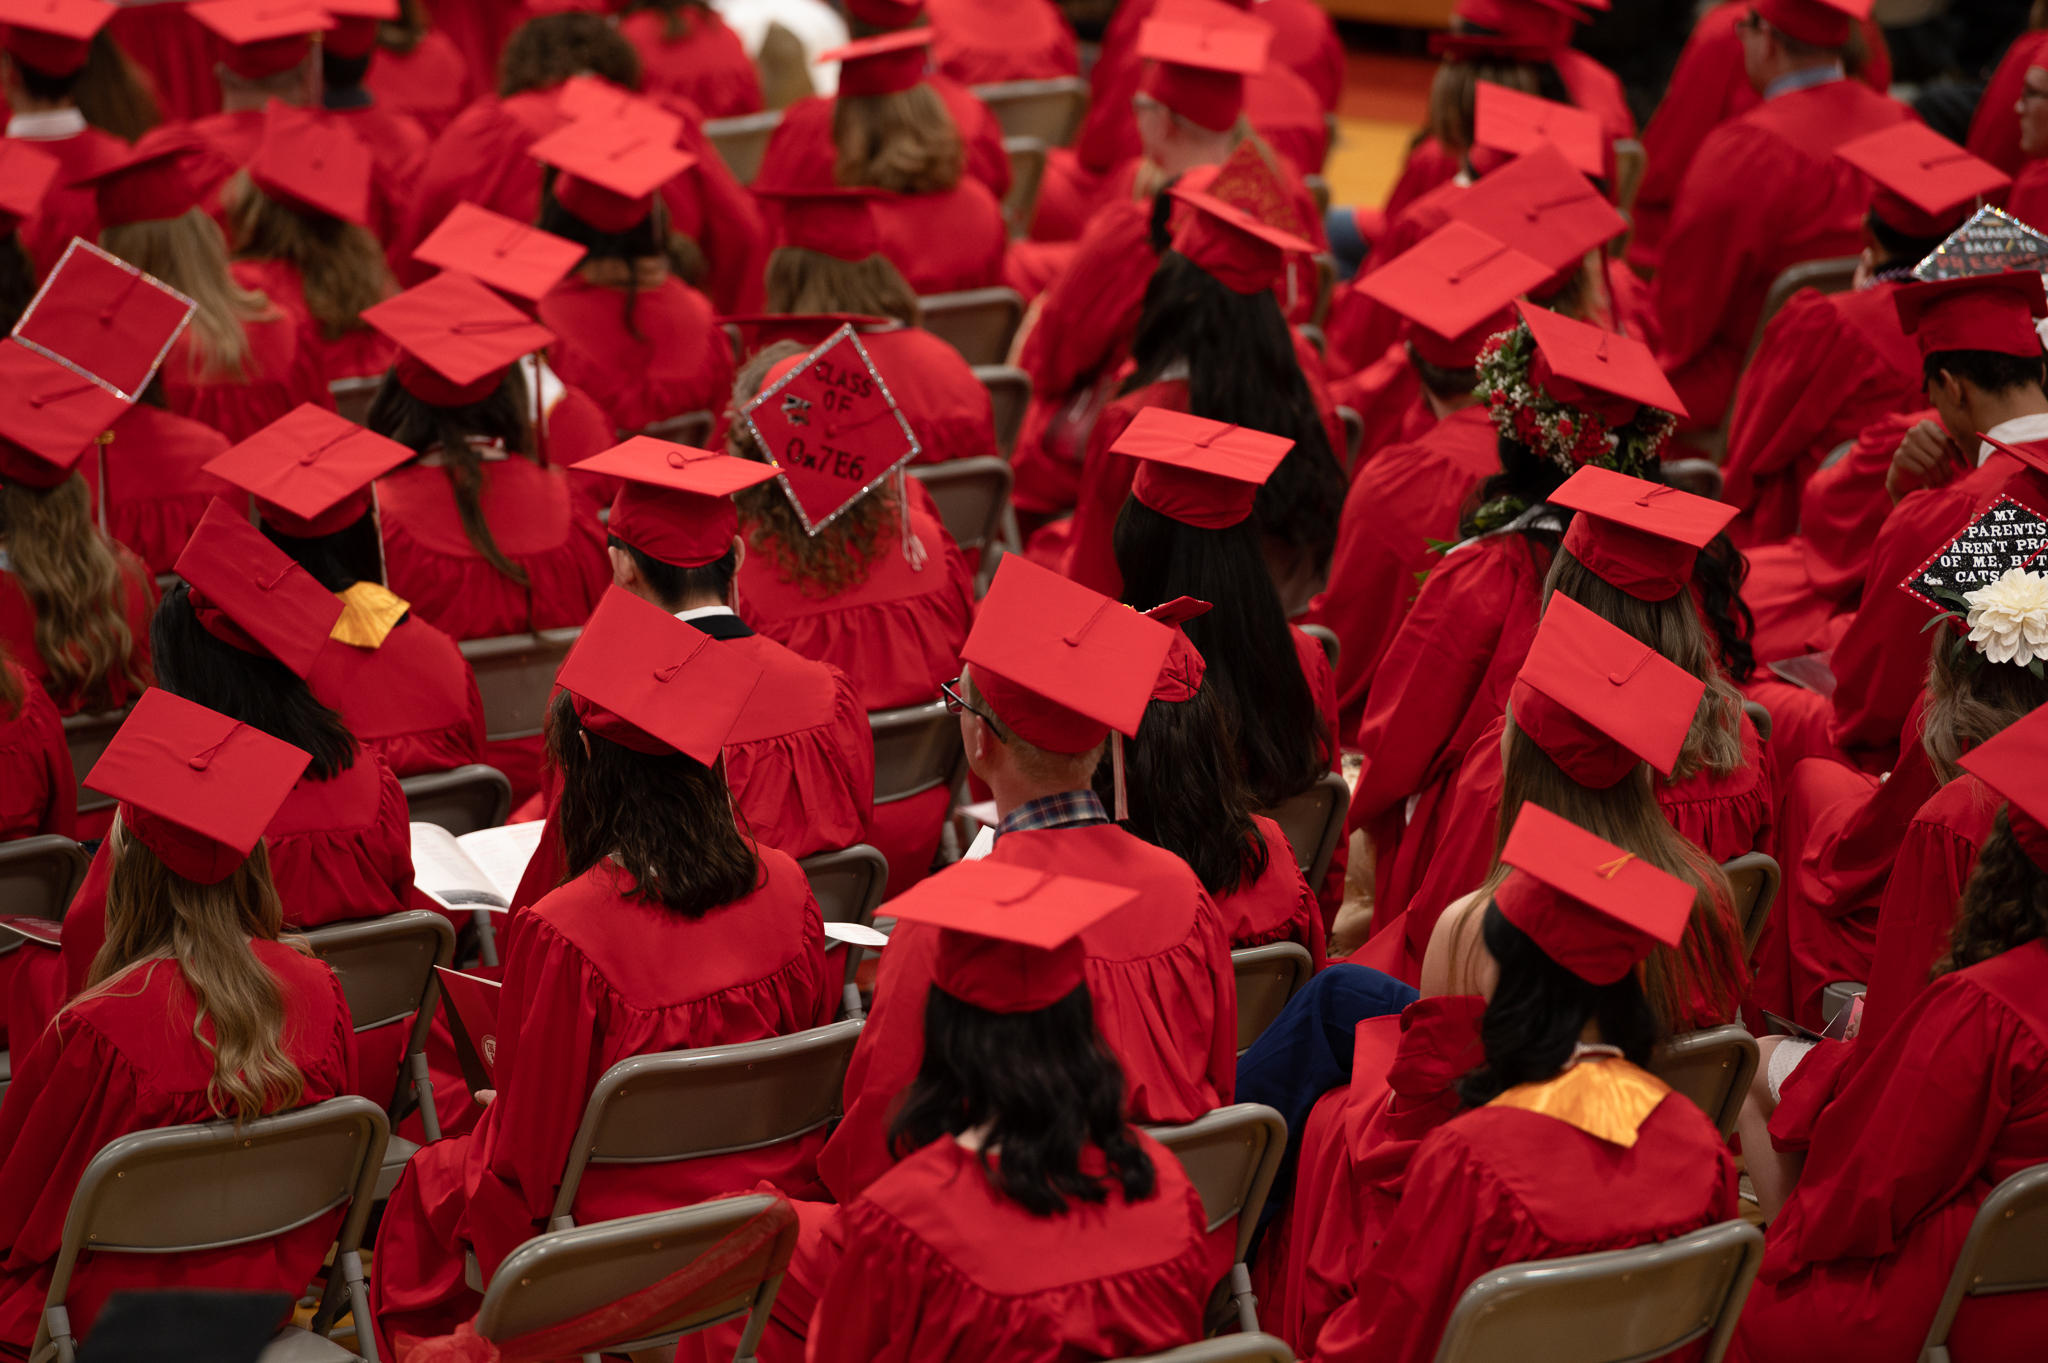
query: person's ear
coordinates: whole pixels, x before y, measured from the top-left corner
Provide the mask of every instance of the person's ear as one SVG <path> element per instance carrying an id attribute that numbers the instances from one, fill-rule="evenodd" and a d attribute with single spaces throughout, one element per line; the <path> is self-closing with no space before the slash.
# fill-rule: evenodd
<path id="1" fill-rule="evenodd" d="M 606 550 L 612 570 L 612 581 L 616 586 L 629 590 L 637 589 L 640 579 L 637 566 L 630 553 L 612 544 Z"/>

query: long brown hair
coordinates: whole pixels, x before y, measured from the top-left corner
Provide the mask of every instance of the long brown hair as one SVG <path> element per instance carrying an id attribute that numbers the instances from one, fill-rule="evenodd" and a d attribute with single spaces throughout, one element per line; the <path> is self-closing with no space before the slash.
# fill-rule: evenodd
<path id="1" fill-rule="evenodd" d="M 909 326 L 921 325 L 922 315 L 917 295 L 892 262 L 878 253 L 856 263 L 800 247 L 778 247 L 770 255 L 766 273 L 766 308 L 770 313 L 793 314 L 842 313 L 895 319 Z"/>
<path id="2" fill-rule="evenodd" d="M 540 15 L 519 26 L 506 43 L 499 60 L 499 97 L 504 98 L 530 90 L 547 89 L 579 74 L 594 75 L 625 89 L 638 91 L 641 81 L 641 62 L 636 48 L 602 15 L 578 11 Z"/>
<path id="3" fill-rule="evenodd" d="M 1509 60 L 1494 56 L 1484 55 L 1469 57 L 1447 57 L 1434 72 L 1427 107 L 1427 130 L 1447 153 L 1462 157 L 1473 146 L 1477 87 L 1482 81 L 1566 104 L 1574 103 L 1553 66 L 1549 62 L 1535 63 Z"/>
<path id="4" fill-rule="evenodd" d="M 4 639 L 0 639 L 0 717 L 10 721 L 18 717 L 26 697 L 26 691 L 22 676 L 17 672 Z"/>
<path id="5" fill-rule="evenodd" d="M 1958 762 L 1963 753 L 1994 736 L 2048 700 L 2048 683 L 2023 666 L 1991 663 L 1962 634 L 1945 622 L 1933 627 L 1922 724 L 1922 742 L 1936 776 L 1944 785 L 1962 773 Z"/>
<path id="6" fill-rule="evenodd" d="M 147 77 L 115 40 L 110 28 L 102 28 L 89 42 L 86 62 L 73 93 L 73 100 L 88 123 L 131 143 L 162 122 L 162 114 Z"/>
<path id="7" fill-rule="evenodd" d="M 527 572 L 502 552 L 483 513 L 484 459 L 475 441 L 500 441 L 510 457 L 532 457 L 532 429 L 527 417 L 527 388 L 519 364 L 510 366 L 498 389 L 483 401 L 460 408 L 436 407 L 410 394 L 391 374 L 387 374 L 365 419 L 367 428 L 409 447 L 419 454 L 437 453 L 448 476 L 462 527 L 472 546 L 495 570 L 523 587 L 531 586 Z"/>
<path id="8" fill-rule="evenodd" d="M 962 139 L 941 97 L 928 83 L 920 83 L 906 91 L 874 96 L 841 96 L 834 101 L 833 138 L 837 153 L 834 180 L 840 186 L 868 186 L 905 193 L 922 193 L 949 190 L 957 184 L 966 166 Z"/>
<path id="9" fill-rule="evenodd" d="M 98 242 L 107 251 L 193 299 L 198 306 L 190 325 L 189 376 L 195 379 L 245 380 L 249 342 L 243 325 L 272 315 L 269 300 L 262 292 L 242 289 L 229 274 L 226 242 L 218 225 L 201 207 L 194 207 L 178 218 L 134 222 L 105 227 Z"/>
<path id="10" fill-rule="evenodd" d="M 342 219 L 298 210 L 273 200 L 254 184 L 245 168 L 231 179 L 225 192 L 236 257 L 245 259 L 280 260 L 293 266 L 301 277 L 305 302 L 324 340 L 333 341 L 366 327 L 359 314 L 380 302 L 393 291 L 382 248 L 368 229 Z"/>
<path id="11" fill-rule="evenodd" d="M 106 899 L 106 936 L 78 1001 L 116 991 L 128 970 L 153 961 L 172 961 L 181 972 L 196 1001 L 193 1034 L 212 1055 L 215 1069 L 206 1093 L 215 1113 L 242 1121 L 298 1105 L 305 1094 L 305 1077 L 282 1046 L 287 1010 L 277 978 L 253 955 L 250 940 L 281 941 L 310 956 L 304 941 L 281 936 L 282 916 L 263 842 L 225 881 L 204 886 L 177 874 L 138 839 L 128 836 L 117 818 L 113 828 L 114 858 Z"/>
<path id="12" fill-rule="evenodd" d="M 10 482 L 0 486 L 0 534 L 4 534 L 10 566 L 35 614 L 35 645 L 47 671 L 47 688 L 61 709 L 109 710 L 116 707 L 119 688 L 135 696 L 151 683 L 150 669 L 126 618 L 127 584 L 116 545 L 92 522 L 89 493 L 82 476 L 76 472 L 52 489 L 37 489 Z"/>
<path id="13" fill-rule="evenodd" d="M 1991 833 L 1983 845 L 1961 897 L 1948 953 L 1931 970 L 1934 977 L 1981 963 L 2031 941 L 2048 937 L 2048 873 L 2033 862 L 2012 834 L 2008 808 L 1999 809 Z"/>

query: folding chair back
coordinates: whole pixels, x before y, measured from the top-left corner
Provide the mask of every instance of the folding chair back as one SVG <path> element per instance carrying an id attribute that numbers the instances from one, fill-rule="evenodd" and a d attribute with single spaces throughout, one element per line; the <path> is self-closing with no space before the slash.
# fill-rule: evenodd
<path id="1" fill-rule="evenodd" d="M 958 349 L 970 365 L 1006 363 L 1011 341 L 1023 317 L 1024 305 L 1021 296 L 1007 287 L 996 286 L 920 297 L 923 327 Z"/>
<path id="2" fill-rule="evenodd" d="M 1742 707 L 1744 712 L 1757 732 L 1760 741 L 1768 743 L 1772 734 L 1773 726 L 1772 716 L 1768 708 L 1759 702 L 1746 700 Z"/>
<path id="3" fill-rule="evenodd" d="M 619 1062 L 606 1071 L 592 1091 L 561 1182 L 549 1225 L 552 1231 L 573 1226 L 572 1206 L 588 1165 L 668 1163 L 754 1149 L 801 1137 L 840 1115 L 844 1075 L 862 1024 L 851 1020 L 756 1042 L 638 1056 Z"/>
<path id="4" fill-rule="evenodd" d="M 504 1261 L 485 1293 L 472 1325 L 478 1335 L 493 1342 L 510 1341 L 578 1319 L 640 1291 L 688 1267 L 722 1241 L 774 1207 L 776 1198 L 750 1195 L 550 1232 L 520 1244 Z M 620 1335 L 576 1341 L 568 1347 L 615 1355 L 662 1347 L 683 1336 L 743 1316 L 747 1318 L 738 1358 L 751 1359 L 797 1239 L 796 1218 L 786 1215 L 780 1230 L 720 1277 L 726 1291 L 710 1301 L 692 1295 L 667 1319 L 619 1321 Z"/>
<path id="5" fill-rule="evenodd" d="M 385 1113 L 367 1099 L 350 1096 L 242 1124 L 224 1121 L 130 1133 L 107 1144 L 88 1164 L 73 1195 L 32 1355 L 54 1342 L 60 1363 L 69 1363 L 75 1346 L 64 1304 L 81 1253 L 186 1254 L 272 1239 L 345 1205 L 348 1209 L 337 1237 L 334 1262 L 342 1271 L 331 1276 L 327 1293 L 314 1319 L 313 1334 L 323 1337 L 337 1310 L 344 1280 L 358 1321 L 369 1318 L 358 1252 L 388 1131 Z M 374 1363 L 374 1344 L 364 1336 L 361 1347 Z"/>
<path id="6" fill-rule="evenodd" d="M 61 921 L 85 876 L 90 859 L 75 841 L 58 835 L 41 835 L 0 843 L 0 915 L 33 917 Z M 0 954 L 16 948 L 20 941 L 11 934 L 0 934 L 10 940 L 0 944 Z"/>
<path id="7" fill-rule="evenodd" d="M 1237 989 L 1238 1049 L 1240 1057 L 1262 1035 L 1313 973 L 1313 959 L 1310 951 L 1296 942 L 1278 942 L 1231 951 Z"/>
<path id="8" fill-rule="evenodd" d="M 1673 1089 L 1695 1103 L 1716 1126 L 1724 1141 L 1733 1130 L 1760 1059 L 1756 1040 L 1738 1023 L 1675 1035 L 1655 1050 L 1648 1069 Z"/>
<path id="9" fill-rule="evenodd" d="M 1341 652 L 1341 642 L 1335 632 L 1327 626 L 1316 624 L 1307 624 L 1298 627 L 1301 631 L 1317 641 L 1321 647 L 1332 670 L 1336 668 Z"/>
<path id="10" fill-rule="evenodd" d="M 1157 1354 L 1121 1360 L 1120 1363 L 1295 1363 L 1295 1355 L 1285 1342 L 1269 1335 L 1253 1333 L 1227 1335 L 1201 1341 Z"/>
<path id="11" fill-rule="evenodd" d="M 683 413 L 651 423 L 638 433 L 678 444 L 699 448 L 706 446 L 714 427 L 714 414 L 706 409 Z M 634 432 L 620 432 L 620 439 L 628 438 Z"/>
<path id="12" fill-rule="evenodd" d="M 1034 136 L 1006 136 L 1003 143 L 1011 170 L 1011 186 L 1003 201 L 1002 207 L 1009 234 L 1013 240 L 1025 237 L 1030 230 L 1041 187 L 1049 150 L 1046 141 Z"/>
<path id="13" fill-rule="evenodd" d="M 382 375 L 338 379 L 331 381 L 329 387 L 339 415 L 355 424 L 366 426 L 369 412 L 383 381 Z"/>
<path id="14" fill-rule="evenodd" d="M 1614 141 L 1616 188 L 1619 211 L 1625 216 L 1631 214 L 1634 202 L 1647 166 L 1647 153 L 1644 144 L 1636 138 L 1621 138 Z"/>
<path id="15" fill-rule="evenodd" d="M 887 892 L 887 859 L 879 850 L 865 843 L 850 848 L 818 854 L 800 860 L 825 922 L 872 925 L 875 913 Z M 849 944 L 845 949 L 846 966 L 842 983 L 843 1018 L 857 1020 L 865 1013 L 855 977 L 867 951 Z"/>
<path id="16" fill-rule="evenodd" d="M 2001 1182 L 1980 1206 L 1932 1323 L 1921 1356 L 1921 1363 L 1950 1363 L 1948 1339 L 1963 1298 L 2048 1289 L 2048 1163 L 2020 1171 Z"/>
<path id="17" fill-rule="evenodd" d="M 998 537 L 1013 481 L 1011 466 L 1001 458 L 981 457 L 912 466 L 908 473 L 922 482 L 933 497 L 945 528 L 972 564 L 983 547 Z"/>
<path id="18" fill-rule="evenodd" d="M 1722 868 L 1733 890 L 1735 918 L 1742 930 L 1746 956 L 1753 956 L 1764 930 L 1781 881 L 1781 870 L 1774 858 L 1765 853 L 1752 851 L 1723 864 Z"/>
<path id="19" fill-rule="evenodd" d="M 1656 1245 L 1513 1265 L 1483 1275 L 1466 1289 L 1452 1314 L 1435 1357 L 1437 1363 L 1529 1363 L 1536 1359 L 1569 1358 L 1579 1363 L 1624 1363 L 1657 1358 L 1697 1339 L 1708 1341 L 1700 1363 L 1720 1363 L 1763 1254 L 1763 1233 L 1744 1222 L 1731 1220 Z"/>
<path id="20" fill-rule="evenodd" d="M 1320 885 L 1330 865 L 1348 810 L 1350 791 L 1341 774 L 1333 772 L 1324 775 L 1306 791 L 1262 812 L 1279 824 L 1287 836 L 1297 861 L 1312 888 Z"/>
<path id="21" fill-rule="evenodd" d="M 875 804 L 880 805 L 901 801 L 940 787 L 951 787 L 965 758 L 958 719 L 949 712 L 943 700 L 920 705 L 868 713 L 875 751 Z"/>
<path id="22" fill-rule="evenodd" d="M 771 110 L 760 113 L 705 121 L 702 129 L 740 184 L 750 184 L 757 175 L 771 136 L 783 117 L 782 110 Z"/>
<path id="23" fill-rule="evenodd" d="M 435 823 L 457 837 L 470 832 L 502 825 L 510 813 L 512 791 L 509 780 L 496 768 L 482 764 L 469 764 L 448 771 L 428 773 L 402 778 L 400 784 L 407 800 L 410 822 Z"/>
<path id="24" fill-rule="evenodd" d="M 1001 364 L 974 365 L 973 372 L 989 393 L 992 404 L 996 442 L 999 453 L 1006 460 L 1012 456 L 1032 395 L 1031 376 L 1022 368 Z"/>
<path id="25" fill-rule="evenodd" d="M 1201 1198 L 1212 1234 L 1235 1217 L 1237 1229 L 1235 1261 L 1228 1277 L 1241 1331 L 1254 1334 L 1259 1327 L 1247 1268 L 1244 1259 L 1287 1144 L 1287 1125 L 1280 1113 L 1265 1105 L 1242 1103 L 1213 1110 L 1190 1124 L 1146 1129 L 1149 1135 L 1174 1152 Z M 1212 1307 L 1211 1328 L 1219 1323 L 1220 1311 Z"/>
<path id="26" fill-rule="evenodd" d="M 545 712 L 559 667 L 581 632 L 579 627 L 464 641 L 458 645 L 474 671 L 485 713 L 487 740 L 494 742 L 531 737 L 542 733 Z"/>
<path id="27" fill-rule="evenodd" d="M 433 911 L 409 910 L 374 919 L 345 922 L 308 930 L 304 935 L 315 954 L 332 968 L 347 1000 L 355 1032 L 359 1034 L 412 1019 L 405 1056 L 423 1055 L 423 1048 L 438 997 L 438 978 L 433 968 L 452 964 L 456 934 L 448 919 Z M 395 1117 L 404 1093 L 403 1074 L 388 1110 Z M 421 1097 L 430 1103 L 430 1087 Z"/>
<path id="28" fill-rule="evenodd" d="M 1027 137 L 1039 139 L 1050 146 L 1069 146 L 1079 129 L 1089 103 L 1089 84 L 1079 77 L 1062 77 L 1053 79 L 1012 81 L 974 86 L 972 91 L 993 113 L 1006 138 Z"/>
<path id="29" fill-rule="evenodd" d="M 1362 445 L 1365 433 L 1362 415 L 1352 407 L 1340 405 L 1335 409 L 1343 427 L 1345 436 L 1345 448 L 1343 452 L 1343 463 L 1347 473 L 1355 467 Z"/>
<path id="30" fill-rule="evenodd" d="M 117 803 L 113 797 L 85 788 L 84 781 L 127 717 L 127 710 L 92 714 L 79 714 L 63 718 L 62 723 L 78 786 L 77 809 L 80 815 L 110 808 Z"/>
<path id="31" fill-rule="evenodd" d="M 1860 258 L 1855 255 L 1802 261 L 1792 264 L 1777 275 L 1770 285 L 1745 357 L 1744 368 L 1759 348 L 1765 329 L 1776 314 L 1793 295 L 1806 288 L 1813 288 L 1824 294 L 1848 291 L 1853 285 L 1855 271 Z"/>

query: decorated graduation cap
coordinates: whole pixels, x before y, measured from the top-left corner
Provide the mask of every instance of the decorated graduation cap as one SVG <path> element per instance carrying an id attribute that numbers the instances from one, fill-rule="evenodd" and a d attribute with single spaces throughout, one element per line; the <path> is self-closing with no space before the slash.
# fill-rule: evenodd
<path id="1" fill-rule="evenodd" d="M 1236 207 L 1269 226 L 1306 238 L 1311 229 L 1311 220 L 1254 139 L 1244 139 L 1220 165 L 1191 168 L 1182 179 L 1190 186 Z"/>
<path id="2" fill-rule="evenodd" d="M 988 860 L 958 863 L 891 901 L 890 911 L 901 922 L 925 923 L 940 930 L 932 984 L 963 1002 L 998 1014 L 1019 1014 L 1048 1008 L 1084 985 L 1085 954 L 1081 936 L 1087 929 L 1139 898 L 1135 889 Z"/>
<path id="3" fill-rule="evenodd" d="M 340 58 L 351 59 L 367 57 L 375 46 L 380 22 L 398 19 L 400 12 L 399 0 L 318 0 L 319 7 L 335 19 L 335 26 L 323 39 L 324 50 Z"/>
<path id="4" fill-rule="evenodd" d="M 311 53 L 311 37 L 335 27 L 336 21 L 309 0 L 206 0 L 186 6 L 188 13 L 222 40 L 220 60 L 233 73 L 252 80 L 267 78 L 297 66 Z"/>
<path id="5" fill-rule="evenodd" d="M 814 535 L 918 453 L 921 447 L 873 360 L 852 327 L 844 325 L 815 350 L 780 362 L 768 372 L 760 391 L 739 413 L 756 442 L 776 462 L 775 472 L 808 533 Z"/>
<path id="6" fill-rule="evenodd" d="M 1480 391 L 1498 431 L 1548 458 L 1568 473 L 1590 463 L 1627 472 L 1644 469 L 1659 456 L 1683 408 L 1652 354 L 1641 342 L 1517 301 L 1522 325 L 1492 341 L 1480 358 Z"/>
<path id="7" fill-rule="evenodd" d="M 1212 195 L 1177 184 L 1168 193 L 1192 211 L 1178 215 L 1171 247 L 1235 293 L 1253 295 L 1271 288 L 1283 272 L 1285 252 L 1314 254 L 1314 245 L 1299 236 L 1268 225 L 1251 214 Z"/>
<path id="8" fill-rule="evenodd" d="M 159 137 L 146 137 L 141 145 L 69 181 L 72 186 L 90 188 L 94 193 L 98 217 L 102 228 L 137 222 L 176 219 L 201 203 L 201 188 L 187 172 L 187 160 L 202 148 L 197 138 L 185 129 L 174 129 Z"/>
<path id="9" fill-rule="evenodd" d="M 1153 510 L 1190 526 L 1224 530 L 1249 518 L 1258 488 L 1265 483 L 1294 444 L 1291 439 L 1164 408 L 1142 408 L 1109 449 L 1141 461 L 1133 480 L 1132 495 Z"/>
<path id="10" fill-rule="evenodd" d="M 1014 554 L 1003 558 L 961 653 L 976 687 L 1003 725 L 1037 748 L 1056 753 L 1081 754 L 1103 742 L 1112 730 L 1133 738 L 1172 643 L 1173 631 L 1112 599 Z"/>
<path id="11" fill-rule="evenodd" d="M 1990 786 L 2008 802 L 2007 819 L 2014 838 L 2036 867 L 2048 872 L 2048 707 L 2036 709 L 1961 756 L 1958 765 Z"/>
<path id="12" fill-rule="evenodd" d="M 1609 149 L 1599 117 L 1588 111 L 1481 80 L 1475 94 L 1474 145 L 1511 156 L 1524 154 L 1546 143 L 1556 146 L 1580 174 L 1597 177 L 1606 175 Z"/>
<path id="13" fill-rule="evenodd" d="M 1911 269 L 1911 278 L 1924 282 L 2025 270 L 2048 271 L 2048 236 L 1997 208 L 1985 204 Z"/>
<path id="14" fill-rule="evenodd" d="M 306 539 L 333 535 L 356 523 L 371 510 L 371 484 L 415 455 L 410 448 L 364 428 L 314 404 L 306 402 L 207 463 L 206 471 L 253 495 L 264 521 L 286 537 Z"/>
<path id="15" fill-rule="evenodd" d="M 602 233 L 621 234 L 644 222 L 652 211 L 654 191 L 696 163 L 696 157 L 675 147 L 678 120 L 652 109 L 647 115 L 578 118 L 536 142 L 529 151 L 534 158 L 559 170 L 551 191 L 563 209 Z"/>
<path id="16" fill-rule="evenodd" d="M 928 26 L 861 39 L 818 55 L 813 63 L 840 62 L 838 95 L 849 97 L 876 96 L 904 92 L 925 80 L 935 30 Z"/>
<path id="17" fill-rule="evenodd" d="M 761 678 L 763 669 L 656 605 L 616 586 L 608 588 L 560 671 L 557 682 L 572 694 L 576 715 L 587 730 L 631 750 L 649 755 L 685 754 L 706 767 L 712 764 Z"/>
<path id="18" fill-rule="evenodd" d="M 410 394 L 432 405 L 455 408 L 479 402 L 494 393 L 511 365 L 524 355 L 551 345 L 556 337 L 466 274 L 450 269 L 417 286 L 363 311 L 361 317 L 402 349 L 393 367 L 398 381 Z"/>
<path id="19" fill-rule="evenodd" d="M 4 48 L 17 62 L 49 76 L 68 76 L 81 70 L 86 63 L 91 40 L 120 7 L 97 0 L 0 0 L 0 24 L 5 26 Z"/>
<path id="20" fill-rule="evenodd" d="M 1646 405 L 1684 416 L 1686 411 L 1651 351 L 1641 342 L 1539 307 L 1519 303 L 1516 308 L 1535 341 L 1537 349 L 1531 376 L 1562 402 L 1583 403 L 1590 409 L 1619 416 L 1623 406 Z"/>
<path id="21" fill-rule="evenodd" d="M 1529 291 L 1546 297 L 1564 285 L 1588 252 L 1626 231 L 1627 221 L 1553 143 L 1544 142 L 1480 178 L 1472 187 L 1445 204 L 1449 218 L 1476 227 L 1557 273 L 1556 285 Z"/>
<path id="22" fill-rule="evenodd" d="M 1980 350 L 2031 358 L 2040 357 L 2043 347 L 2034 321 L 2048 316 L 2048 298 L 2039 272 L 2029 269 L 1975 276 L 1965 276 L 1904 285 L 1893 294 L 1893 303 L 1903 329 L 1914 338 L 1923 357 L 1948 350 Z"/>
<path id="23" fill-rule="evenodd" d="M 1660 945 L 1677 947 L 1696 899 L 1694 887 L 1532 802 L 1524 803 L 1500 855 L 1501 863 L 1513 868 L 1494 893 L 1495 906 L 1553 960 L 1592 985 L 1616 983 Z"/>
<path id="24" fill-rule="evenodd" d="M 413 252 L 414 259 L 440 269 L 464 272 L 495 289 L 530 302 L 538 302 L 578 264 L 586 254 L 586 247 L 466 201 L 457 205 Z"/>
<path id="25" fill-rule="evenodd" d="M 312 758 L 309 754 L 262 731 L 155 686 L 144 693 L 83 782 L 89 788 L 117 799 L 122 826 L 178 875 L 200 884 L 216 884 L 230 876 L 249 856 Z"/>
<path id="26" fill-rule="evenodd" d="M 266 107 L 262 139 L 247 169 L 253 183 L 269 197 L 295 209 L 325 215 L 364 227 L 369 224 L 373 159 L 371 152 L 345 124 L 274 100 Z"/>
<path id="27" fill-rule="evenodd" d="M 1876 183 L 1870 210 L 1885 224 L 1910 237 L 1924 239 L 1944 237 L 1960 225 L 1974 199 L 2011 183 L 2009 175 L 1919 122 L 1910 120 L 1841 144 L 1834 155 L 1866 174 Z"/>
<path id="28" fill-rule="evenodd" d="M 1535 639 L 1511 689 L 1509 705 L 1516 725 L 1576 783 L 1596 790 L 1613 787 L 1644 761 L 1668 777 L 1679 757 L 1706 683 L 1570 597 L 1552 593 Z"/>
<path id="29" fill-rule="evenodd" d="M 29 141 L 20 139 L 0 139 L 0 236 L 16 231 L 22 222 L 35 213 L 62 169 L 61 162 Z"/>
<path id="30" fill-rule="evenodd" d="M 1978 653 L 1990 662 L 2024 667 L 2041 677 L 2048 657 L 2048 565 L 2040 561 L 2048 548 L 2048 517 L 2009 496 L 1999 496 L 1899 586 L 1955 623 Z M 1992 445 L 2039 470 L 2044 462 L 2040 455 L 1991 439 Z"/>
<path id="31" fill-rule="evenodd" d="M 881 192 L 867 187 L 754 186 L 755 194 L 778 205 L 774 246 L 808 250 L 856 264 L 878 253 L 881 239 L 870 204 Z"/>
<path id="32" fill-rule="evenodd" d="M 698 568 L 718 561 L 729 552 L 740 525 L 732 494 L 776 476 L 777 466 L 637 435 L 623 443 L 571 466 L 578 471 L 625 480 L 612 504 L 606 530 L 613 537 L 663 563 L 684 568 Z"/>
<path id="33" fill-rule="evenodd" d="M 1546 498 L 1549 502 L 1579 511 L 1565 535 L 1562 545 L 1599 578 L 1642 601 L 1662 601 L 1677 595 L 1689 585 L 1697 555 L 1739 512 L 1733 505 L 1695 496 L 1675 488 L 1594 466 L 1582 467 Z"/>
<path id="34" fill-rule="evenodd" d="M 1208 613 L 1213 607 L 1211 603 L 1183 595 L 1144 612 L 1147 617 L 1170 627 L 1173 632 L 1173 641 L 1155 682 L 1151 700 L 1183 704 L 1198 692 L 1206 670 L 1206 661 L 1181 628 L 1187 621 Z"/>
<path id="35" fill-rule="evenodd" d="M 1213 132 L 1225 132 L 1236 124 L 1244 105 L 1244 76 L 1264 70 L 1272 35 L 1271 25 L 1219 0 L 1165 0 L 1140 27 L 1136 54 L 1153 64 L 1141 76 L 1141 91 L 1189 122 Z"/>
<path id="36" fill-rule="evenodd" d="M 1490 336 L 1516 326 L 1511 300 L 1548 280 L 1552 269 L 1465 222 L 1451 221 L 1384 266 L 1362 276 L 1355 286 L 1359 292 L 1397 311 L 1410 322 L 1408 341 L 1423 362 L 1448 370 L 1471 369 Z"/>
<path id="37" fill-rule="evenodd" d="M 1826 48 L 1840 48 L 1848 42 L 1852 23 L 1867 18 L 1872 11 L 1872 0 L 1756 0 L 1752 7 L 1760 18 L 1786 36 L 1810 46 Z"/>
<path id="38" fill-rule="evenodd" d="M 197 307 L 192 300 L 90 243 L 74 238 L 9 339 L 0 343 L 0 478 L 40 488 L 53 486 L 67 478 L 87 446 L 141 395 Z"/>
<path id="39" fill-rule="evenodd" d="M 302 679 L 308 677 L 343 608 L 342 602 L 219 497 L 209 505 L 173 568 L 188 583 L 189 599 L 198 623 L 211 635 L 243 651 L 277 659 Z"/>

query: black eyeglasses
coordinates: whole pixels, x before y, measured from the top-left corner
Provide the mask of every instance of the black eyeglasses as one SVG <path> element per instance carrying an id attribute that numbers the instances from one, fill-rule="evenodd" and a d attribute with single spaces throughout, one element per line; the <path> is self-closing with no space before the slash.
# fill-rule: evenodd
<path id="1" fill-rule="evenodd" d="M 973 714 L 988 725 L 999 741 L 1006 743 L 1007 739 L 1000 724 L 987 712 L 972 705 L 962 697 L 957 689 L 962 679 L 957 677 L 940 685 L 948 713 L 958 714 L 964 712 Z"/>

